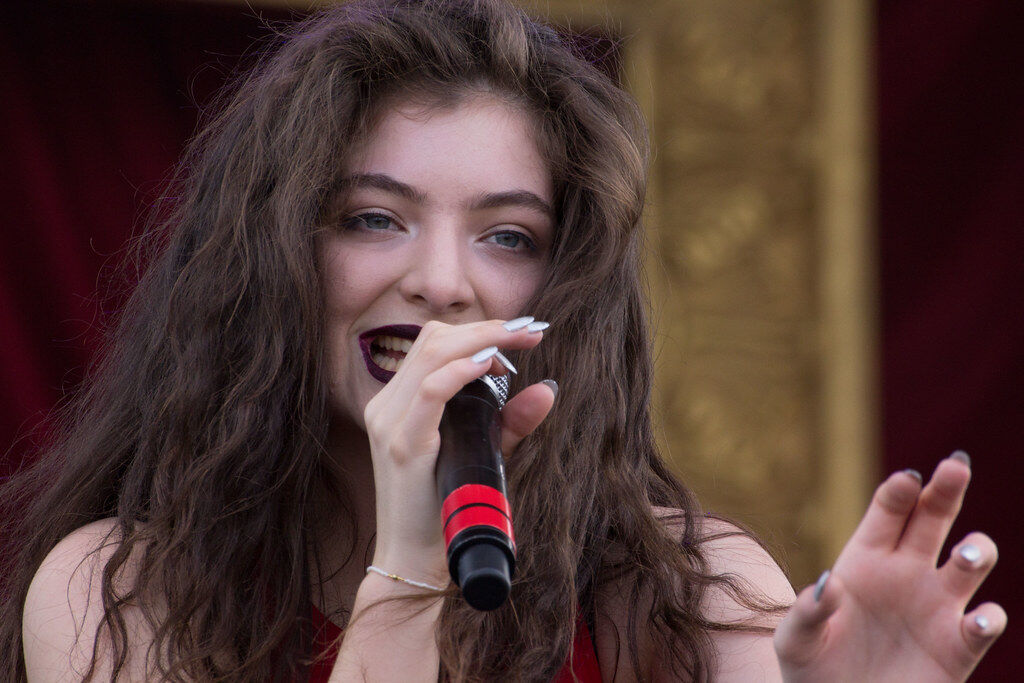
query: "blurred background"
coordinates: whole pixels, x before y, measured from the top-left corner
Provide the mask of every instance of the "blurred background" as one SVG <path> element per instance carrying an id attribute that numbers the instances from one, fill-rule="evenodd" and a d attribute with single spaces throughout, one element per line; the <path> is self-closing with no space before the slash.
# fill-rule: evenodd
<path id="1" fill-rule="evenodd" d="M 976 600 L 999 600 L 1011 615 L 1010 629 L 979 668 L 974 680 L 1013 680 L 1015 621 L 1024 613 L 1024 599 L 1012 580 L 1024 564 L 1019 507 L 1024 474 L 1017 434 L 1024 422 L 1024 227 L 1024 5 L 1013 0 L 672 0 L 626 1 L 550 0 L 519 4 L 552 22 L 639 99 L 649 120 L 654 151 L 647 218 L 647 257 L 659 373 L 656 410 L 664 452 L 708 508 L 747 523 L 765 537 L 801 587 L 830 565 L 866 505 L 872 489 L 888 472 L 912 466 L 928 476 L 937 461 L 959 447 L 972 455 L 975 478 L 952 539 L 982 528 L 1000 544 L 1001 560 Z M 140 0 L 39 0 L 8 4 L 0 35 L 0 477 L 33 458 L 45 437 L 45 414 L 80 380 L 98 341 L 98 331 L 128 291 L 135 275 L 120 268 L 127 241 L 142 222 L 213 93 L 260 49 L 274 45 L 271 24 L 299 17 L 321 3 Z"/>

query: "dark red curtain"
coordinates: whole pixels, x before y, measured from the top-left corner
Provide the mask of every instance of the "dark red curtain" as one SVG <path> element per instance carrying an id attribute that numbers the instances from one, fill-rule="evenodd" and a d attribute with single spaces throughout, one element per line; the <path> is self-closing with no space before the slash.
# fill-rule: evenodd
<path id="1" fill-rule="evenodd" d="M 974 458 L 975 480 L 954 538 L 976 528 L 988 531 L 1001 546 L 1002 559 L 979 598 L 999 600 L 1019 620 L 1024 603 L 1013 581 L 1024 560 L 1016 508 L 1024 472 L 1017 434 L 1024 422 L 1024 89 L 1019 84 L 1024 73 L 1024 11 L 1016 0 L 883 0 L 878 7 L 879 248 L 881 269 L 883 435 L 885 467 L 930 470 L 938 458 L 959 447 Z M 90 354 L 102 306 L 95 294 L 112 294 L 107 307 L 117 305 L 117 292 L 108 292 L 99 273 L 118 264 L 121 250 L 193 131 L 200 106 L 258 38 L 270 34 L 263 24 L 293 15 L 210 4 L 27 0 L 9 4 L 0 28 L 0 218 L 5 236 L 0 265 L 0 476 L 9 473 L 31 450 L 31 439 L 22 439 L 81 373 Z M 1013 680 L 1012 629 L 983 664 L 974 680 Z"/>
<path id="2" fill-rule="evenodd" d="M 1024 456 L 1020 433 L 1024 425 L 1024 88 L 1024 4 L 1013 0 L 884 0 L 878 7 L 879 240 L 881 271 L 883 436 L 885 464 L 889 470 L 911 466 L 928 473 L 937 459 L 960 447 L 972 456 L 974 476 L 962 516 L 952 532 L 954 542 L 975 529 L 989 533 L 1000 546 L 1000 561 L 974 602 L 998 600 L 1010 614 L 1010 629 L 980 666 L 974 680 L 1012 680 L 1019 679 L 1014 621 L 1024 615 L 1024 594 L 1017 583 L 1024 564 L 1021 527 Z"/>
<path id="3" fill-rule="evenodd" d="M 102 303 L 116 305 L 119 286 L 97 276 L 105 266 L 109 276 L 120 263 L 126 241 L 180 155 L 185 140 L 193 133 L 200 107 L 259 39 L 271 34 L 263 21 L 280 21 L 290 14 L 191 3 L 43 1 L 29 0 L 7 7 L 0 29 L 0 197 L 5 248 L 0 249 L 0 419 L 0 476 L 10 471 L 30 449 L 25 436 L 56 401 L 81 375 L 95 343 Z"/>

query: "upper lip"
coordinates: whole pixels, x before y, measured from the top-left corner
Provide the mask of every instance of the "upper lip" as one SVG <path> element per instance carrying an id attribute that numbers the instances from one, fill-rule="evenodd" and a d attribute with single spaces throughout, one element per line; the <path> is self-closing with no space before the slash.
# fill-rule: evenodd
<path id="1" fill-rule="evenodd" d="M 395 325 L 387 325 L 375 328 L 364 332 L 359 335 L 360 342 L 372 342 L 374 338 L 381 336 L 392 336 L 412 340 L 414 341 L 422 328 L 420 325 L 408 324 L 397 324 Z"/>

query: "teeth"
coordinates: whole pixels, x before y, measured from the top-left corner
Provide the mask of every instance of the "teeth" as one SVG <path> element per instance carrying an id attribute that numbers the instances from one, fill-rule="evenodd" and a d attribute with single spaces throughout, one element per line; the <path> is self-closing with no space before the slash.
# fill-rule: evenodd
<path id="1" fill-rule="evenodd" d="M 382 351 L 387 351 L 407 354 L 411 349 L 413 342 L 411 340 L 389 335 L 380 335 L 375 338 L 371 347 L 371 358 L 374 363 L 383 369 L 392 372 L 396 372 L 403 362 L 404 358 L 393 358 Z"/>
<path id="2" fill-rule="evenodd" d="M 404 360 L 395 359 L 379 353 L 373 353 L 371 357 L 374 363 L 385 370 L 396 372 Z"/>
<path id="3" fill-rule="evenodd" d="M 410 350 L 412 345 L 412 341 L 407 339 L 390 336 L 378 336 L 375 340 L 375 344 L 383 348 L 408 353 Z"/>

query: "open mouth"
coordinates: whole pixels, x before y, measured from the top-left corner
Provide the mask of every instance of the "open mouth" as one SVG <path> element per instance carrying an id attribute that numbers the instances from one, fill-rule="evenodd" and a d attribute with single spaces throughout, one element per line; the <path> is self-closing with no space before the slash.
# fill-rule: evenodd
<path id="1" fill-rule="evenodd" d="M 364 332 L 359 337 L 359 344 L 368 370 L 373 377 L 385 383 L 391 379 L 404 360 L 421 328 L 416 325 L 388 325 Z"/>

